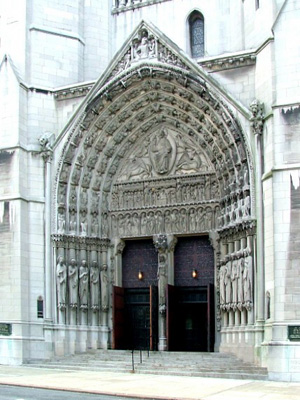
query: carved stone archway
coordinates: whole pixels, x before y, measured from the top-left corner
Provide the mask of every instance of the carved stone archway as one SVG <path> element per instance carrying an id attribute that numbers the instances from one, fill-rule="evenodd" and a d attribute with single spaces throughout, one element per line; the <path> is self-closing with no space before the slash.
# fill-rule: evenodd
<path id="1" fill-rule="evenodd" d="M 228 103 L 201 74 L 197 75 L 194 68 L 143 22 L 123 49 L 123 56 L 117 60 L 92 94 L 86 106 L 66 140 L 60 161 L 57 179 L 56 219 L 53 238 L 57 249 L 57 256 L 62 255 L 67 260 L 76 259 L 78 265 L 84 260 L 101 264 L 101 300 L 98 307 L 94 305 L 94 312 L 100 311 L 100 319 L 94 318 L 94 324 L 100 323 L 104 331 L 108 330 L 108 303 L 109 281 L 115 283 L 113 260 L 117 253 L 112 251 L 110 269 L 108 255 L 109 249 L 122 238 L 148 236 L 162 233 L 173 234 L 188 234 L 216 232 L 218 238 L 215 244 L 217 271 L 218 328 L 221 329 L 221 313 L 223 317 L 223 326 L 252 322 L 250 315 L 253 303 L 253 281 L 252 244 L 255 227 L 253 218 L 254 202 L 251 189 L 253 185 L 252 161 L 243 132 Z M 67 323 L 71 320 L 72 308 L 65 299 L 67 306 L 60 310 L 60 320 Z M 241 280 L 247 281 L 245 263 L 249 271 L 247 299 L 245 295 L 247 283 L 241 289 Z M 87 319 L 77 316 L 81 323 L 87 323 Z M 78 299 L 78 310 L 85 313 Z"/>

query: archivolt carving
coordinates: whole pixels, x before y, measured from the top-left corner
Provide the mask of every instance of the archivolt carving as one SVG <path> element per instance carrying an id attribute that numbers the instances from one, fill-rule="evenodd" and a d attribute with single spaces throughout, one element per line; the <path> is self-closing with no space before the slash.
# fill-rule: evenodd
<path id="1" fill-rule="evenodd" d="M 199 79 L 174 71 L 152 66 L 151 74 L 141 67 L 126 76 L 126 84 L 120 86 L 115 82 L 104 94 L 100 92 L 87 108 L 85 118 L 69 140 L 60 174 L 59 204 L 67 203 L 66 216 L 62 210 L 57 221 L 60 232 L 91 236 L 113 234 L 117 216 L 117 229 L 119 233 L 128 228 L 132 236 L 154 231 L 162 224 L 160 214 L 156 214 L 156 208 L 197 204 L 206 201 L 218 201 L 218 212 L 214 212 L 214 224 L 208 229 L 222 229 L 251 217 L 250 175 L 248 158 L 240 128 L 227 107 Z M 197 231 L 199 224 L 187 216 L 197 212 L 185 207 L 186 223 L 181 222 L 183 231 Z M 163 222 L 168 228 L 168 232 L 178 232 L 181 228 L 174 228 L 162 209 Z M 141 208 L 152 208 L 156 219 L 150 218 L 146 209 L 143 216 Z M 87 197 L 87 205 L 76 195 L 84 190 Z M 111 212 L 124 210 L 133 210 L 120 216 Z M 136 227 L 136 220 L 147 220 L 149 224 L 142 222 Z M 135 187 L 132 182 L 142 183 Z M 99 202 L 95 204 L 95 193 Z M 65 192 L 70 194 L 67 200 Z M 72 169 L 68 162 L 73 162 Z M 100 216 L 99 210 L 105 213 Z"/>

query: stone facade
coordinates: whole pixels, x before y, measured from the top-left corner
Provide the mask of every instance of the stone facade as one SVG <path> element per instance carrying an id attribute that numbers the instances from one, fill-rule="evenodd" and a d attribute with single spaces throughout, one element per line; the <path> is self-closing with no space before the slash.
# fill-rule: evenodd
<path id="1" fill-rule="evenodd" d="M 0 90 L 1 127 L 0 156 L 0 252 L 2 261 L 0 293 L 7 301 L 0 305 L 0 324 L 11 324 L 12 334 L 0 336 L 0 363 L 17 364 L 35 359 L 86 351 L 91 348 L 107 348 L 113 346 L 113 286 L 123 286 L 122 260 L 135 275 L 138 268 L 121 255 L 131 239 L 152 242 L 156 250 L 158 299 L 158 350 L 167 350 L 166 285 L 183 285 L 176 276 L 176 243 L 181 236 L 209 238 L 209 259 L 215 273 L 207 279 L 214 282 L 215 351 L 232 352 L 244 359 L 268 367 L 270 378 L 299 381 L 300 341 L 289 340 L 289 329 L 300 324 L 298 308 L 299 298 L 298 212 L 299 182 L 299 58 L 296 42 L 300 9 L 296 0 L 227 1 L 214 0 L 214 7 L 205 2 L 162 0 L 98 2 L 94 0 L 49 2 L 27 0 L 25 8 L 1 5 Z M 193 58 L 192 43 L 199 34 L 204 41 L 203 57 Z M 199 15 L 205 31 L 194 31 L 192 23 Z M 14 33 L 25 39 L 13 47 L 11 38 Z M 43 315 L 37 314 L 37 301 L 43 301 Z M 125 288 L 131 278 L 126 276 Z"/>

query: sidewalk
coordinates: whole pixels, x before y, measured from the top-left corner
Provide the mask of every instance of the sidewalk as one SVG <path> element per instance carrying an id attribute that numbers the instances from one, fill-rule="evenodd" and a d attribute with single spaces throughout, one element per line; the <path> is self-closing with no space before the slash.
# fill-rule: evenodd
<path id="1" fill-rule="evenodd" d="M 14 385 L 41 388 L 76 391 L 81 392 L 135 397 L 143 399 L 202 400 L 300 400 L 300 383 L 289 383 L 265 381 L 259 381 L 224 379 L 191 377 L 151 375 L 124 373 L 98 372 L 92 371 L 70 371 L 64 370 L 42 369 L 24 366 L 17 367 L 5 366 L 0 366 L 0 384 Z"/>

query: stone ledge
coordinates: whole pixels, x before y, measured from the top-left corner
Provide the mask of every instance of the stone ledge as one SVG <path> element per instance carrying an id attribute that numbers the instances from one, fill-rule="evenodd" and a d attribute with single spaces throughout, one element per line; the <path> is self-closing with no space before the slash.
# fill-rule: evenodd
<path id="1" fill-rule="evenodd" d="M 247 53 L 234 55 L 217 57 L 211 58 L 204 60 L 198 61 L 198 64 L 206 69 L 210 72 L 215 72 L 243 67 L 255 65 L 256 61 L 256 52 L 249 52 Z"/>
<path id="2" fill-rule="evenodd" d="M 113 14 L 117 14 L 119 13 L 128 11 L 143 7 L 161 3 L 163 2 L 170 1 L 170 0 L 119 0 L 115 0 L 115 4 L 112 9 L 111 13 Z M 121 5 L 118 4 L 122 3 L 121 4 Z"/>
<path id="3" fill-rule="evenodd" d="M 54 97 L 57 101 L 69 99 L 86 96 L 87 94 L 93 86 L 95 82 L 85 82 L 83 83 L 77 84 L 70 86 L 65 87 L 56 89 L 53 91 Z"/>

